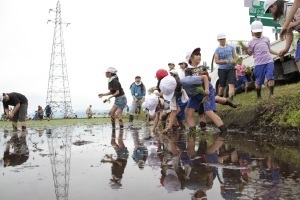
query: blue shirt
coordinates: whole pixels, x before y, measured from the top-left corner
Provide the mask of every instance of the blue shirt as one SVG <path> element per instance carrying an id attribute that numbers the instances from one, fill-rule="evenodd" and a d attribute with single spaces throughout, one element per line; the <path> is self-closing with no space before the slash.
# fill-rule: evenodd
<path id="1" fill-rule="evenodd" d="M 219 56 L 219 60 L 229 60 L 231 63 L 233 60 L 233 56 L 232 56 L 235 51 L 234 47 L 230 45 L 226 45 L 225 47 L 219 47 L 215 50 L 215 54 L 218 54 Z M 232 69 L 235 67 L 230 64 L 219 64 L 219 69 Z"/>
<path id="2" fill-rule="evenodd" d="M 135 96 L 136 98 L 140 100 L 141 99 L 145 96 L 146 90 L 144 85 L 143 84 L 142 82 L 140 85 L 136 85 L 135 82 L 131 85 L 130 90 L 131 88 L 131 94 Z"/>
<path id="3" fill-rule="evenodd" d="M 192 97 L 202 92 L 203 90 L 203 81 L 202 81 L 200 76 L 187 76 L 185 77 L 184 77 L 180 80 L 184 89 L 189 97 Z"/>

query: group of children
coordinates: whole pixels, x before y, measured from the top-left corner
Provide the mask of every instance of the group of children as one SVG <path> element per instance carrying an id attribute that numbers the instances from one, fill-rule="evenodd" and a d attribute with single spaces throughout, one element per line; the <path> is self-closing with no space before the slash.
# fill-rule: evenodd
<path id="1" fill-rule="evenodd" d="M 247 88 L 247 81 L 245 78 L 245 70 L 242 66 L 242 59 L 237 59 L 233 47 L 226 43 L 226 35 L 222 33 L 216 37 L 220 45 L 215 52 L 215 61 L 219 66 L 218 72 L 220 84 L 218 95 L 215 94 L 215 90 L 210 83 L 208 74 L 204 69 L 200 67 L 201 55 L 201 49 L 197 47 L 187 54 L 185 61 L 179 63 L 181 69 L 179 73 L 174 69 L 174 63 L 169 64 L 170 69 L 169 73 L 163 69 L 159 69 L 155 75 L 158 81 L 157 86 L 152 88 L 152 91 L 157 89 L 157 93 L 146 96 L 142 108 L 148 110 L 150 115 L 155 115 L 153 130 L 160 124 L 164 127 L 162 133 L 168 132 L 176 122 L 180 127 L 184 128 L 184 115 L 186 115 L 186 121 L 191 133 L 195 132 L 197 123 L 194 118 L 196 110 L 199 117 L 200 128 L 204 130 L 206 126 L 206 122 L 205 117 L 210 118 L 220 131 L 220 137 L 227 131 L 222 120 L 215 112 L 217 103 L 228 105 L 235 107 L 237 106 L 232 102 L 235 91 L 235 83 L 237 79 L 239 83 L 245 83 Z M 284 56 L 291 44 L 291 29 L 296 30 L 300 22 L 297 12 L 292 22 L 282 31 L 281 36 L 285 34 L 287 39 L 286 48 L 280 52 L 276 52 L 270 49 L 270 42 L 269 38 L 263 35 L 263 25 L 261 21 L 255 21 L 251 24 L 252 40 L 248 42 L 248 47 L 244 46 L 241 48 L 249 55 L 253 55 L 255 68 L 253 72 L 255 79 L 255 85 L 257 98 L 261 99 L 261 88 L 266 82 L 270 92 L 269 96 L 271 99 L 274 95 L 274 63 L 271 54 L 279 56 Z M 106 75 L 109 80 L 109 93 L 99 94 L 100 97 L 111 95 L 108 99 L 115 97 L 115 103 L 110 112 L 113 128 L 115 128 L 115 112 L 117 112 L 120 128 L 123 128 L 122 110 L 125 106 L 127 102 L 126 97 L 116 74 L 117 70 L 111 67 L 107 69 Z M 290 16 L 289 12 L 294 12 L 295 6 L 291 8 L 289 4 L 282 0 L 266 0 L 264 6 L 266 13 L 270 13 L 274 16 L 274 20 L 279 20 L 284 28 L 288 22 L 283 26 L 284 19 L 288 14 L 287 21 Z M 227 83 L 229 84 L 229 99 L 224 98 L 224 88 Z M 295 61 L 298 63 L 298 56 L 300 59 L 300 48 L 297 48 L 296 57 Z M 164 123 L 170 114 L 168 126 Z M 236 60 L 239 66 L 235 67 Z M 170 112 L 164 112 L 166 110 L 170 110 Z"/>
<path id="2" fill-rule="evenodd" d="M 205 116 L 211 119 L 212 121 L 220 130 L 220 140 L 227 131 L 225 125 L 219 116 L 214 112 L 216 109 L 216 102 L 217 96 L 215 95 L 215 91 L 209 80 L 208 74 L 203 70 L 198 71 L 201 59 L 201 48 L 196 48 L 187 53 L 184 72 L 185 74 L 180 78 L 177 72 L 173 68 L 169 73 L 163 69 L 159 69 L 156 74 L 158 82 L 156 87 L 152 88 L 152 91 L 158 91 L 145 97 L 145 101 L 142 106 L 145 110 L 149 111 L 150 116 L 155 114 L 155 117 L 152 129 L 154 132 L 158 124 L 162 126 L 162 134 L 169 132 L 173 127 L 178 125 L 181 128 L 185 129 L 185 125 L 184 120 L 186 119 L 189 130 L 189 135 L 195 135 L 196 131 L 196 123 L 194 116 L 196 112 L 199 116 L 200 129 L 205 130 L 206 128 L 206 123 Z M 234 108 L 235 104 L 224 98 L 218 97 L 220 102 L 230 105 Z M 169 115 L 169 121 L 166 125 L 166 120 Z M 221 98 L 224 101 L 220 101 Z"/>

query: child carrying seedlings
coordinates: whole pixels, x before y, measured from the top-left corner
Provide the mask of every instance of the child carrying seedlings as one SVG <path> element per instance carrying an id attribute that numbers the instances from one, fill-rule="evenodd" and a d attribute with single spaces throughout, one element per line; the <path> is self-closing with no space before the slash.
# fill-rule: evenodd
<path id="1" fill-rule="evenodd" d="M 254 73 L 256 81 L 255 80 L 255 85 L 257 94 L 257 98 L 260 99 L 261 97 L 261 87 L 264 82 L 265 77 L 267 78 L 270 93 L 268 97 L 272 98 L 274 94 L 274 63 L 271 54 L 278 55 L 280 55 L 278 53 L 270 49 L 270 42 L 269 38 L 262 35 L 263 29 L 263 25 L 261 21 L 255 21 L 251 23 L 251 30 L 253 35 L 253 39 L 249 42 L 247 49 L 243 49 L 249 56 L 253 55 L 254 61 Z"/>

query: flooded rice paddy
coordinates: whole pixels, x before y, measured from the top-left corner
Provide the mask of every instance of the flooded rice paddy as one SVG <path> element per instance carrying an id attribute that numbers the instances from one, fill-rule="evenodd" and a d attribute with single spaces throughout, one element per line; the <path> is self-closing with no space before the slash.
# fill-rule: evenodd
<path id="1" fill-rule="evenodd" d="M 224 141 L 217 140 L 213 131 L 204 134 L 188 135 L 183 132 L 173 132 L 163 138 L 158 137 L 150 131 L 150 128 L 138 123 L 134 127 L 112 131 L 110 124 L 95 124 L 64 126 L 53 128 L 46 128 L 42 130 L 30 129 L 26 131 L 13 132 L 2 129 L 0 135 L 0 200 L 50 200 L 61 199 L 80 200 L 87 199 L 91 200 L 102 199 L 106 200 L 117 199 L 145 200 L 152 199 L 206 199 L 247 199 L 300 199 L 300 184 L 299 147 L 285 147 L 281 149 L 266 149 L 253 140 L 247 138 L 241 133 L 226 137 Z M 220 145 L 221 141 L 221 148 L 216 152 L 211 152 L 213 145 Z"/>

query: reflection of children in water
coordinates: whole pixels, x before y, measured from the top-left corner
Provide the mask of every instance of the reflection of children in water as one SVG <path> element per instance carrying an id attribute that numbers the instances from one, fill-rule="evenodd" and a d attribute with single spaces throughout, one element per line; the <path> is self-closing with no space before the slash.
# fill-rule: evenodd
<path id="1" fill-rule="evenodd" d="M 26 129 L 25 131 L 22 131 L 20 136 L 19 138 L 18 133 L 13 133 L 12 137 L 11 138 L 7 143 L 3 158 L 4 163 L 4 167 L 20 165 L 24 163 L 28 160 L 29 156 L 29 151 L 26 140 L 27 133 Z M 13 152 L 10 152 L 11 147 L 13 150 Z"/>
<path id="2" fill-rule="evenodd" d="M 180 165 L 180 155 L 181 149 L 179 148 L 180 142 L 183 138 L 181 136 L 183 135 L 178 134 L 174 132 L 174 133 L 167 135 L 163 135 L 164 139 L 163 144 L 163 151 L 161 177 L 161 183 L 165 188 L 168 192 L 178 191 L 179 190 L 184 189 L 184 186 L 185 172 L 181 166 Z"/>
<path id="3" fill-rule="evenodd" d="M 112 171 L 111 186 L 113 189 L 117 189 L 121 187 L 122 186 L 121 181 L 125 168 L 127 164 L 127 160 L 129 156 L 129 153 L 127 148 L 123 142 L 123 129 L 120 129 L 119 135 L 117 141 L 118 141 L 116 144 L 116 138 L 115 129 L 112 129 L 111 145 L 112 145 L 115 150 L 117 154 L 117 158 L 116 159 L 111 156 L 113 155 L 106 155 L 106 159 L 101 160 L 101 162 L 106 163 L 111 163 L 112 165 L 111 169 Z"/>
<path id="4" fill-rule="evenodd" d="M 148 151 L 147 147 L 143 144 L 143 140 L 139 138 L 139 130 L 132 130 L 132 136 L 134 144 L 134 148 L 132 157 L 134 161 L 138 164 L 139 169 L 144 169 L 144 166 L 148 156 Z"/>
<path id="5" fill-rule="evenodd" d="M 185 183 L 186 188 L 194 191 L 192 199 L 202 199 L 200 198 L 207 199 L 206 191 L 211 189 L 213 185 L 213 181 L 216 176 L 216 168 L 214 167 L 202 165 L 206 162 L 211 163 L 217 163 L 218 156 L 217 151 L 222 143 L 221 141 L 216 141 L 211 145 L 207 148 L 207 143 L 205 135 L 201 135 L 199 139 L 199 144 L 197 150 L 195 149 L 196 145 L 195 137 L 187 137 L 187 144 L 186 153 L 183 152 L 181 155 L 181 159 L 184 165 L 186 178 Z"/>
<path id="6" fill-rule="evenodd" d="M 248 165 L 251 163 L 251 158 L 250 154 L 238 149 L 234 148 L 229 144 L 223 145 L 220 149 L 220 156 L 222 157 L 221 161 L 227 166 L 232 166 L 232 168 L 222 167 L 218 169 L 218 178 L 220 182 L 221 186 L 221 196 L 225 199 L 238 199 L 241 195 L 242 192 L 247 184 L 249 180 L 248 175 L 251 171 Z"/>

